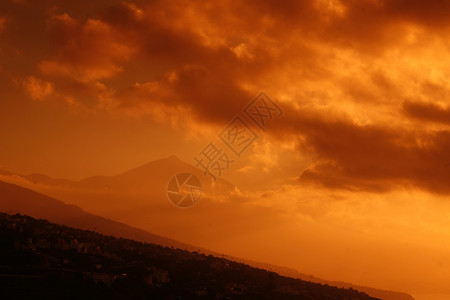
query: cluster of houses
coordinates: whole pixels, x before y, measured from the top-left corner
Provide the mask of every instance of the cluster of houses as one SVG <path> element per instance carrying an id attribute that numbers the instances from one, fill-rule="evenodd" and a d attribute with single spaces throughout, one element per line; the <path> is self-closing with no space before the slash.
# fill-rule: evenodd
<path id="1" fill-rule="evenodd" d="M 121 283 L 131 282 L 134 287 L 137 280 L 145 289 L 159 293 L 166 292 L 172 288 L 182 287 L 190 295 L 200 297 L 213 296 L 217 299 L 238 299 L 252 294 L 256 297 L 262 293 L 274 292 L 278 295 L 296 296 L 308 299 L 331 299 L 354 300 L 367 299 L 365 295 L 355 292 L 344 295 L 340 290 L 287 278 L 274 279 L 275 273 L 251 268 L 250 266 L 199 253 L 161 247 L 156 245 L 148 245 L 125 239 L 118 239 L 98 234 L 92 231 L 82 231 L 18 215 L 13 216 L 0 213 L 0 233 L 5 233 L 11 237 L 11 245 L 15 249 L 24 249 L 41 259 L 36 269 L 33 265 L 33 274 L 24 274 L 19 276 L 32 276 L 42 278 L 46 276 L 73 278 L 80 276 L 94 282 L 102 289 L 101 285 L 110 286 L 122 286 L 118 280 L 125 280 Z M 0 276 L 18 276 L 11 271 L 12 265 L 0 266 Z M 176 278 L 183 278 L 184 275 L 188 284 L 178 285 Z M 173 276 L 171 282 L 168 271 L 161 268 L 168 268 Z M 42 270 L 41 274 L 34 274 L 37 269 Z M 148 285 L 157 289 L 147 289 Z"/>
<path id="2" fill-rule="evenodd" d="M 24 239 L 18 239 L 14 241 L 14 247 L 35 251 L 39 251 L 52 249 L 69 251 L 71 250 L 73 255 L 96 255 L 119 261 L 126 264 L 116 253 L 103 249 L 94 242 L 82 242 L 77 239 L 70 233 L 70 228 L 67 233 L 60 227 L 56 228 L 53 224 L 48 223 L 42 226 L 32 228 L 32 237 L 28 236 Z M 102 283 L 110 287 L 116 279 L 128 277 L 126 273 L 117 274 L 101 272 L 102 268 L 102 264 L 95 264 L 92 268 L 94 272 L 82 272 L 85 277 L 93 279 L 96 284 Z M 13 215 L 1 214 L 1 217 L 9 221 L 0 225 L 1 226 L 5 225 L 6 229 L 21 233 L 27 232 L 27 224 L 28 218 L 20 215 Z M 145 278 L 145 282 L 151 286 L 160 287 L 164 284 L 170 282 L 168 271 L 163 270 L 155 267 L 147 267 L 149 275 Z M 70 258 L 68 257 L 60 260 L 63 265 L 70 265 Z M 56 236 L 64 235 L 64 238 L 59 237 L 49 236 L 49 232 L 56 233 Z M 133 248 L 125 244 L 124 247 L 133 250 Z M 65 272 L 71 271 L 66 269 Z"/>

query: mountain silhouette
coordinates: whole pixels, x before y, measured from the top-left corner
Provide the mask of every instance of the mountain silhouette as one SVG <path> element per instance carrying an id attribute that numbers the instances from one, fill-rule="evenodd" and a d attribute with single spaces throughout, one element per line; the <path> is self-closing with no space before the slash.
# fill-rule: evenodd
<path id="1" fill-rule="evenodd" d="M 28 189 L 12 184 L 7 183 L 0 181 L 0 211 L 11 213 L 19 213 L 29 215 L 35 218 L 42 218 L 54 223 L 82 229 L 91 230 L 107 235 L 132 239 L 144 242 L 148 242 L 171 247 L 196 249 L 195 247 L 173 240 L 160 236 L 149 233 L 145 231 L 128 225 L 95 215 L 87 213 L 81 208 L 55 199 Z"/>
<path id="2" fill-rule="evenodd" d="M 201 170 L 181 160 L 173 154 L 167 158 L 159 159 L 114 176 L 92 176 L 79 181 L 73 181 L 65 179 L 55 179 L 42 174 L 20 175 L 0 170 L 0 175 L 13 175 L 18 176 L 36 185 L 43 185 L 64 188 L 71 188 L 81 190 L 89 190 L 123 192 L 129 192 L 146 194 L 165 193 L 165 188 L 172 177 L 179 173 L 191 173 L 198 177 L 202 183 L 202 186 L 205 192 L 219 194 L 226 194 L 234 189 L 234 185 L 227 181 L 219 177 L 214 183 L 212 178 Z"/>
<path id="3" fill-rule="evenodd" d="M 189 173 L 194 175 L 200 180 L 202 188 L 202 199 L 219 196 L 226 196 L 235 190 L 235 186 L 229 182 L 219 177 L 215 182 L 201 170 L 173 156 L 153 161 L 115 176 L 92 176 L 79 181 L 52 178 L 42 174 L 23 175 L 15 174 L 5 171 L 0 171 L 0 180 L 22 186 L 81 207 L 90 212 L 102 215 L 129 223 L 135 219 L 136 210 L 151 206 L 163 207 L 170 204 L 167 197 L 167 186 L 172 177 L 180 173 Z M 123 207 L 126 201 L 127 206 Z M 130 215 L 134 215 L 131 219 Z"/>
<path id="4" fill-rule="evenodd" d="M 179 173 L 190 173 L 194 175 L 200 180 L 202 188 L 200 200 L 200 206 L 204 205 L 213 197 L 226 197 L 235 190 L 235 185 L 219 177 L 215 182 L 201 170 L 173 156 L 153 161 L 115 176 L 94 176 L 78 181 L 74 181 L 63 179 L 54 179 L 42 174 L 23 175 L 6 172 L 0 175 L 0 180 L 22 186 L 74 205 L 81 207 L 88 212 L 123 222 L 136 227 L 148 230 L 157 230 L 160 235 L 170 236 L 171 232 L 164 231 L 171 226 L 165 222 L 174 218 L 179 213 L 169 201 L 167 192 L 169 180 Z M 195 244 L 197 241 L 189 241 Z M 176 217 L 186 217 L 180 215 Z"/>

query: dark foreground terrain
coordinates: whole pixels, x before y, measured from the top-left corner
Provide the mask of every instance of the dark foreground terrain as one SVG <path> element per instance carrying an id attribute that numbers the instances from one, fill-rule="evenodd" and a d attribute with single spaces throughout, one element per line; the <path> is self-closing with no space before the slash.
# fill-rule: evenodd
<path id="1" fill-rule="evenodd" d="M 54 224 L 22 215 L 10 215 L 2 213 L 0 217 L 0 277 L 1 299 L 296 299 L 313 300 L 320 299 L 363 300 L 376 299 L 352 289 L 341 289 L 286 277 L 265 270 L 253 268 L 247 265 L 222 258 L 191 252 L 102 235 L 92 231 L 80 230 Z"/>

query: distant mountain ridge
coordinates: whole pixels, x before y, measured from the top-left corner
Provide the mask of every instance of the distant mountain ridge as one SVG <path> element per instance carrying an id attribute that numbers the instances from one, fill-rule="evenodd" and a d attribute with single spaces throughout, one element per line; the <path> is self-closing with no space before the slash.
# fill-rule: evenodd
<path id="1" fill-rule="evenodd" d="M 94 230 L 103 234 L 132 239 L 137 241 L 153 243 L 169 247 L 173 247 L 192 251 L 196 251 L 217 256 L 222 256 L 235 261 L 245 263 L 256 267 L 274 271 L 282 275 L 318 283 L 341 287 L 353 288 L 366 293 L 371 296 L 387 300 L 414 300 L 413 296 L 403 293 L 386 291 L 344 283 L 327 281 L 300 273 L 293 269 L 284 267 L 280 267 L 269 264 L 256 262 L 224 255 L 205 249 L 180 242 L 164 237 L 152 234 L 148 232 L 128 225 L 91 214 L 76 206 L 66 204 L 58 200 L 19 186 L 0 181 L 0 211 L 9 212 L 17 212 L 37 218 L 47 219 L 51 222 L 77 228 L 83 229 Z"/>
<path id="2" fill-rule="evenodd" d="M 130 191 L 137 192 L 156 192 L 147 190 L 155 185 L 162 186 L 166 186 L 169 180 L 178 173 L 185 172 L 191 173 L 198 177 L 202 183 L 202 186 L 205 191 L 217 193 L 225 194 L 234 189 L 234 185 L 222 178 L 217 178 L 216 182 L 212 185 L 211 177 L 205 175 L 203 171 L 181 160 L 176 155 L 172 155 L 166 158 L 159 159 L 137 167 L 114 176 L 94 176 L 88 177 L 79 181 L 74 181 L 66 179 L 53 178 L 43 174 L 35 174 L 27 175 L 15 174 L 4 170 L 0 170 L 0 175 L 19 177 L 28 181 L 32 184 L 36 184 L 60 187 L 65 187 L 83 190 L 95 189 L 96 190 L 108 190 L 122 192 L 126 192 Z"/>
<path id="3" fill-rule="evenodd" d="M 10 172 L 5 172 L 0 176 L 0 180 L 27 188 L 71 204 L 81 207 L 92 214 L 99 215 L 150 231 L 154 230 L 163 236 L 171 236 L 172 233 L 163 231 L 172 225 L 168 221 L 174 217 L 174 206 L 169 202 L 167 191 L 169 181 L 176 175 L 180 173 L 192 173 L 200 180 L 202 187 L 201 198 L 197 208 L 207 203 L 210 199 L 220 197 L 230 199 L 229 195 L 235 191 L 235 186 L 222 178 L 218 178 L 215 183 L 201 170 L 187 163 L 173 155 L 168 157 L 156 160 L 114 176 L 92 176 L 79 181 L 75 181 L 64 179 L 56 179 L 40 174 L 26 175 L 14 174 Z M 192 244 L 198 244 L 199 241 L 188 239 Z"/>
<path id="4" fill-rule="evenodd" d="M 119 237 L 129 238 L 145 242 L 150 242 L 166 246 L 172 246 L 184 249 L 192 246 L 167 238 L 149 233 L 143 230 L 134 227 L 85 212 L 84 210 L 74 205 L 66 204 L 60 201 L 36 192 L 11 184 L 0 181 L 0 211 L 11 213 L 19 213 L 29 215 L 38 218 L 46 219 L 55 223 L 77 228 L 96 231 L 103 234 Z"/>

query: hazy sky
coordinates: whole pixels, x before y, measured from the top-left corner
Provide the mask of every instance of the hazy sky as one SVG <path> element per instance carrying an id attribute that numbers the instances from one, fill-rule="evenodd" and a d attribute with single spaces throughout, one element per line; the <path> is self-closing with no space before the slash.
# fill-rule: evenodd
<path id="1" fill-rule="evenodd" d="M 284 115 L 270 123 L 266 131 L 258 131 L 259 138 L 224 177 L 251 190 L 277 189 L 276 196 L 263 205 L 301 214 L 306 210 L 328 226 L 361 227 L 361 231 L 411 243 L 418 247 L 413 255 L 420 266 L 423 254 L 433 261 L 424 268 L 431 282 L 423 287 L 423 292 L 445 292 L 444 283 L 449 281 L 450 212 L 447 208 L 450 194 L 450 59 L 448 42 L 450 35 L 450 1 L 389 0 L 219 1 L 111 1 L 4 0 L 0 4 L 0 168 L 25 174 L 39 172 L 52 176 L 79 179 L 92 175 L 114 175 L 150 161 L 173 154 L 193 164 L 193 157 L 227 125 L 262 89 L 284 109 Z M 374 279 L 383 275 L 379 269 L 373 278 L 369 276 L 363 282 L 380 286 L 397 287 Z M 297 202 L 307 196 L 314 202 Z M 392 249 L 398 256 L 405 249 Z"/>

